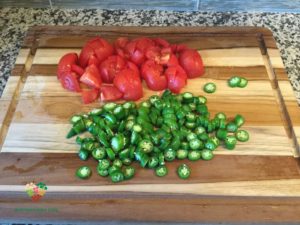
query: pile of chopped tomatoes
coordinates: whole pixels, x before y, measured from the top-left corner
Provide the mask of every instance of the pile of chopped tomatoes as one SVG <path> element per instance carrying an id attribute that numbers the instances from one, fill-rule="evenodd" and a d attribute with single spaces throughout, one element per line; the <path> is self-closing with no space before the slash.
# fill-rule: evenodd
<path id="1" fill-rule="evenodd" d="M 85 104 L 91 103 L 100 97 L 100 101 L 113 101 L 121 99 L 128 100 L 139 100 L 143 95 L 142 80 L 144 80 L 149 89 L 156 91 L 161 91 L 165 89 L 170 89 L 173 93 L 178 93 L 187 83 L 187 78 L 196 78 L 204 74 L 204 68 L 202 60 L 197 50 L 190 49 L 186 46 L 182 44 L 171 44 L 165 40 L 160 38 L 152 39 L 145 37 L 138 38 L 131 40 L 125 37 L 120 37 L 112 44 L 100 37 L 97 37 L 88 41 L 83 47 L 79 56 L 75 53 L 69 53 L 63 56 L 60 60 L 58 66 L 57 76 L 64 88 L 76 92 L 82 92 L 82 99 Z"/>

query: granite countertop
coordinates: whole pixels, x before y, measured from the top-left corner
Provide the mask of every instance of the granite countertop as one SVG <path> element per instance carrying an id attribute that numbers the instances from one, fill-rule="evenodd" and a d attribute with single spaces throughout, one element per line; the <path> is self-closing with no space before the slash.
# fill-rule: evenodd
<path id="1" fill-rule="evenodd" d="M 0 95 L 1 95 L 14 64 L 22 41 L 27 31 L 28 27 L 36 25 L 92 25 L 147 26 L 251 26 L 266 27 L 272 30 L 282 56 L 285 67 L 295 92 L 299 105 L 300 103 L 300 14 L 259 13 L 211 12 L 181 12 L 161 11 L 153 10 L 149 11 L 133 10 L 107 10 L 85 9 L 77 10 L 48 9 L 16 8 L 0 8 L 0 26 L 1 30 L 0 47 Z"/>

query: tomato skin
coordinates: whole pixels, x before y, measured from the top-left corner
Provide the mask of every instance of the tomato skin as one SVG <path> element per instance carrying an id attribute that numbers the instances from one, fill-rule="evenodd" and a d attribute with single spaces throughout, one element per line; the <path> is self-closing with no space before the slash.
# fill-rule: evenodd
<path id="1" fill-rule="evenodd" d="M 119 39 L 118 37 L 114 43 L 115 50 L 116 49 L 124 49 L 127 44 L 128 44 L 129 40 L 127 37 L 119 37 Z"/>
<path id="2" fill-rule="evenodd" d="M 119 91 L 123 93 L 123 99 L 128 100 L 136 100 L 140 99 L 143 95 L 143 90 L 141 81 L 139 76 L 136 76 L 135 72 L 133 70 L 129 69 L 122 69 L 116 76 L 114 80 L 114 86 L 118 88 Z"/>
<path id="3" fill-rule="evenodd" d="M 84 74 L 80 77 L 80 81 L 85 84 L 91 87 L 95 88 L 100 89 L 102 82 L 100 74 L 97 67 L 93 64 L 87 67 L 86 68 Z"/>
<path id="4" fill-rule="evenodd" d="M 107 102 L 108 101 L 115 101 L 121 99 L 123 97 L 123 93 L 121 92 L 114 86 L 103 85 L 101 88 L 101 92 L 100 97 L 101 101 Z"/>
<path id="5" fill-rule="evenodd" d="M 84 69 L 79 66 L 75 64 L 72 64 L 71 67 L 71 71 L 76 73 L 76 74 L 80 76 L 84 73 Z"/>
<path id="6" fill-rule="evenodd" d="M 146 82 L 148 88 L 154 91 L 159 91 L 163 90 L 167 88 L 167 80 L 166 76 L 163 75 L 164 70 L 163 66 L 156 63 L 156 62 L 152 60 L 148 60 L 142 64 L 141 69 L 141 75 Z"/>
<path id="7" fill-rule="evenodd" d="M 127 57 L 127 58 L 138 66 L 140 66 L 146 59 L 145 55 L 147 48 L 148 48 L 155 45 L 154 41 L 148 38 L 142 37 L 143 38 L 138 38 L 131 41 L 125 46 L 125 57 Z"/>
<path id="8" fill-rule="evenodd" d="M 171 49 L 172 48 L 161 48 L 157 46 L 152 46 L 148 48 L 147 49 L 145 55 L 148 59 L 152 60 L 159 64 L 169 66 L 177 65 L 178 64 L 178 60 L 176 56 L 173 53 Z"/>
<path id="9" fill-rule="evenodd" d="M 77 79 L 77 77 L 76 73 L 72 72 L 68 72 L 70 73 L 63 73 L 59 79 L 63 87 L 64 88 L 68 90 L 76 92 L 80 92 L 81 90 L 79 83 Z"/>
<path id="10" fill-rule="evenodd" d="M 107 58 L 107 59 L 102 62 L 99 68 L 99 69 L 103 82 L 108 83 L 113 83 L 115 76 L 118 72 L 124 68 L 125 68 L 126 64 L 125 60 L 121 57 L 117 55 L 114 55 Z"/>
<path id="11" fill-rule="evenodd" d="M 99 65 L 99 61 L 95 55 L 94 54 L 90 56 L 88 61 L 88 65 L 92 65 L 93 64 L 97 66 Z"/>
<path id="12" fill-rule="evenodd" d="M 94 102 L 99 96 L 99 90 L 97 89 L 93 89 L 89 90 L 83 90 L 82 93 L 82 100 L 84 104 L 88 104 Z"/>
<path id="13" fill-rule="evenodd" d="M 187 74 L 189 78 L 194 78 L 202 76 L 204 73 L 204 68 L 202 59 L 200 55 L 196 50 L 189 49 L 181 52 L 180 51 L 179 59 L 180 65 L 183 67 Z"/>
<path id="14" fill-rule="evenodd" d="M 175 93 L 179 93 L 182 88 L 186 85 L 187 81 L 187 75 L 185 71 L 180 65 L 176 65 L 176 66 L 169 67 L 165 72 L 166 75 L 168 80 L 168 87 L 171 91 Z"/>
<path id="15" fill-rule="evenodd" d="M 96 37 L 96 38 L 89 40 L 84 46 L 80 54 L 79 59 L 80 66 L 85 68 L 88 65 L 90 57 L 93 55 L 98 59 L 98 63 L 100 63 L 108 57 L 114 53 L 114 49 L 112 45 L 110 44 L 105 40 L 99 37 Z"/>
<path id="16" fill-rule="evenodd" d="M 129 61 L 127 61 L 126 64 L 126 68 L 132 70 L 132 72 L 133 72 L 135 76 L 140 77 L 140 71 L 138 67 L 133 63 Z"/>
<path id="17" fill-rule="evenodd" d="M 57 78 L 60 79 L 63 74 L 66 73 L 70 73 L 71 71 L 71 66 L 78 63 L 78 55 L 75 53 L 68 53 L 61 57 L 61 58 L 58 64 L 57 74 Z"/>

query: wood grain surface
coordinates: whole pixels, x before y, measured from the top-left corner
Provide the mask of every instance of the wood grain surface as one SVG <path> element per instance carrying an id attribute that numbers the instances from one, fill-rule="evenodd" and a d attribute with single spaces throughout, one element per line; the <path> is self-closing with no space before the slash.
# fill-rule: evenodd
<path id="1" fill-rule="evenodd" d="M 83 203 L 95 207 L 88 212 L 92 220 L 108 220 L 113 219 L 143 221 L 227 221 L 235 222 L 260 221 L 270 222 L 278 221 L 298 221 L 297 211 L 300 207 L 300 176 L 298 155 L 300 136 L 300 109 L 297 104 L 275 42 L 270 31 L 262 28 L 230 28 L 152 27 L 148 28 L 122 27 L 34 27 L 29 30 L 11 76 L 0 100 L 0 123 L 7 126 L 1 128 L 0 185 L 0 218 L 11 218 L 15 216 L 10 210 L 18 205 L 26 207 L 29 200 L 24 191 L 24 185 L 32 180 L 45 182 L 49 188 L 45 198 L 41 200 L 42 206 L 49 207 L 57 204 L 61 212 L 54 216 L 58 219 L 71 219 L 70 209 L 78 211 L 78 204 L 76 199 L 80 198 Z M 250 132 L 250 142 L 239 143 L 235 150 L 230 151 L 220 147 L 213 161 L 189 163 L 193 172 L 190 180 L 180 180 L 175 173 L 176 169 L 183 161 L 177 161 L 168 165 L 170 172 L 168 176 L 163 179 L 156 177 L 151 170 L 139 169 L 135 179 L 125 182 L 120 185 L 112 185 L 110 181 L 96 175 L 96 161 L 81 162 L 76 155 L 78 148 L 73 139 L 65 139 L 65 135 L 70 127 L 68 120 L 71 115 L 102 106 L 100 101 L 87 105 L 82 104 L 80 94 L 69 92 L 62 88 L 56 78 L 56 69 L 59 58 L 65 53 L 73 51 L 78 53 L 85 41 L 99 34 L 111 41 L 120 35 L 134 38 L 139 36 L 162 37 L 174 43 L 184 42 L 190 47 L 198 49 L 206 66 L 204 77 L 191 80 L 183 91 L 190 91 L 197 95 L 205 95 L 208 99 L 208 107 L 212 114 L 222 111 L 232 118 L 238 113 L 244 115 L 246 119 L 245 129 Z M 248 86 L 243 89 L 231 88 L 227 87 L 227 79 L 234 75 L 241 75 L 249 80 Z M 87 181 L 78 180 L 73 174 L 79 165 L 89 165 L 93 170 L 93 176 Z M 202 89 L 206 82 L 213 82 L 217 84 L 216 94 L 205 94 Z M 159 92 L 151 91 L 144 85 L 144 99 Z M 209 213 L 199 218 L 199 210 L 204 210 L 207 206 L 215 215 Z M 168 209 L 162 214 L 159 209 L 163 203 Z M 152 217 L 144 211 L 151 206 Z M 79 213 L 73 218 L 84 219 L 83 214 Z M 252 212 L 243 217 L 235 213 Z M 50 215 L 39 215 L 35 218 L 44 219 Z M 178 213 L 184 209 L 189 209 L 190 213 Z M 289 199 L 293 199 L 295 208 L 291 207 Z M 99 205 L 108 208 L 103 211 L 99 210 Z M 117 216 L 113 213 L 116 209 L 119 212 Z M 177 212 L 172 218 L 171 212 Z M 279 210 L 286 210 L 279 215 Z M 265 211 L 258 211 L 264 207 Z"/>

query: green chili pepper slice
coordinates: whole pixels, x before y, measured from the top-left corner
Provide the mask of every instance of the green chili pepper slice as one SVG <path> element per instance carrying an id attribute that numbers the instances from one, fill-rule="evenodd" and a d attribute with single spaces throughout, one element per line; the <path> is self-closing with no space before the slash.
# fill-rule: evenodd
<path id="1" fill-rule="evenodd" d="M 241 77 L 241 79 L 238 85 L 238 87 L 243 88 L 247 86 L 248 82 L 249 81 L 245 78 Z"/>
<path id="2" fill-rule="evenodd" d="M 106 151 L 105 149 L 101 147 L 99 147 L 95 148 L 92 152 L 92 155 L 94 159 L 98 160 L 103 159 L 106 157 Z"/>
<path id="3" fill-rule="evenodd" d="M 213 152 L 210 150 L 206 149 L 202 151 L 201 154 L 201 158 L 204 160 L 211 160 L 214 156 Z"/>
<path id="4" fill-rule="evenodd" d="M 188 150 L 182 149 L 180 149 L 176 151 L 176 158 L 179 159 L 186 159 L 188 155 Z"/>
<path id="5" fill-rule="evenodd" d="M 110 166 L 110 161 L 106 159 L 101 159 L 103 160 L 99 160 L 99 162 L 97 166 L 97 170 L 107 170 Z"/>
<path id="6" fill-rule="evenodd" d="M 164 159 L 167 161 L 173 161 L 176 157 L 176 151 L 174 149 L 170 148 L 169 148 L 165 150 L 164 155 Z"/>
<path id="7" fill-rule="evenodd" d="M 158 167 L 155 169 L 155 174 L 159 177 L 163 177 L 167 175 L 168 174 L 168 170 L 166 166 L 162 165 Z"/>
<path id="8" fill-rule="evenodd" d="M 191 161 L 196 161 L 200 159 L 201 157 L 201 152 L 196 150 L 193 150 L 189 152 L 188 155 L 188 159 Z"/>
<path id="9" fill-rule="evenodd" d="M 237 141 L 236 137 L 232 135 L 230 135 L 226 137 L 225 142 L 225 147 L 229 150 L 233 150 L 235 148 Z"/>
<path id="10" fill-rule="evenodd" d="M 184 179 L 186 179 L 190 177 L 191 171 L 189 167 L 185 164 L 181 164 L 178 168 L 177 171 L 177 175 L 178 173 L 179 178 Z"/>
<path id="11" fill-rule="evenodd" d="M 237 76 L 232 76 L 228 81 L 228 85 L 233 88 L 235 87 L 239 87 L 238 86 L 241 81 L 241 78 Z"/>
<path id="12" fill-rule="evenodd" d="M 210 82 L 210 83 L 205 84 L 203 88 L 203 90 L 207 93 L 214 93 L 215 92 L 217 87 L 216 86 L 215 84 Z"/>
<path id="13" fill-rule="evenodd" d="M 159 165 L 159 161 L 158 157 L 154 156 L 153 156 L 149 158 L 148 165 L 149 168 L 154 168 L 158 166 Z"/>
<path id="14" fill-rule="evenodd" d="M 149 140 L 143 140 L 139 142 L 139 146 L 138 144 L 140 150 L 144 153 L 148 153 L 152 152 L 153 148 L 153 143 Z"/>
<path id="15" fill-rule="evenodd" d="M 88 151 L 84 149 L 80 149 L 78 153 L 78 156 L 80 159 L 85 161 L 86 160 L 89 158 L 89 153 L 90 155 L 89 151 Z"/>
<path id="16" fill-rule="evenodd" d="M 241 142 L 245 142 L 249 140 L 249 133 L 247 131 L 243 130 L 238 130 L 235 134 L 236 139 Z"/>
<path id="17" fill-rule="evenodd" d="M 100 176 L 105 177 L 107 177 L 109 174 L 108 170 L 98 170 L 97 168 L 97 172 Z"/>
<path id="18" fill-rule="evenodd" d="M 217 147 L 213 141 L 209 139 L 209 141 L 208 139 L 204 146 L 205 148 L 212 151 L 216 149 L 216 147 Z"/>
<path id="19" fill-rule="evenodd" d="M 238 127 L 236 124 L 237 123 L 231 122 L 229 122 L 226 126 L 226 130 L 229 132 L 233 132 L 233 133 L 237 131 Z"/>
<path id="20" fill-rule="evenodd" d="M 112 164 L 114 166 L 121 168 L 123 164 L 121 160 L 119 159 L 115 159 Z"/>
<path id="21" fill-rule="evenodd" d="M 241 127 L 245 122 L 245 120 L 243 116 L 239 114 L 237 114 L 234 119 L 235 124 L 239 127 Z"/>
<path id="22" fill-rule="evenodd" d="M 86 179 L 90 177 L 92 173 L 91 169 L 89 168 L 91 167 L 86 166 L 82 166 L 78 168 L 76 172 L 76 176 L 81 179 Z"/>
<path id="23" fill-rule="evenodd" d="M 120 171 L 116 171 L 111 174 L 110 175 L 111 180 L 113 183 L 117 183 L 122 181 L 124 180 L 124 176 L 122 172 Z"/>
<path id="24" fill-rule="evenodd" d="M 118 134 L 112 138 L 111 141 L 111 145 L 112 149 L 116 152 L 118 152 L 123 149 L 125 145 L 124 140 L 124 135 L 122 134 Z"/>
<path id="25" fill-rule="evenodd" d="M 135 173 L 136 172 L 134 167 L 130 166 L 126 166 L 128 167 L 124 167 L 124 169 L 122 170 L 124 177 L 125 180 L 128 180 L 134 177 Z"/>

